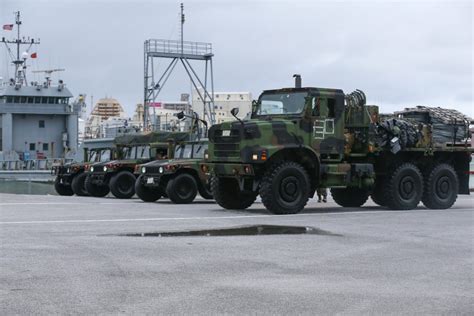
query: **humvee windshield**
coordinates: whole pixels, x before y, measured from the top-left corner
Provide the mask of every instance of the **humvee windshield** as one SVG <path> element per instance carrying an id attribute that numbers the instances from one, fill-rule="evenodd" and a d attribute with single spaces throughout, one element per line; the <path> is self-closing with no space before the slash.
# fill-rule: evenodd
<path id="1" fill-rule="evenodd" d="M 91 162 L 102 162 L 110 160 L 111 156 L 111 150 L 109 149 L 97 149 L 89 151 L 88 161 Z"/>
<path id="2" fill-rule="evenodd" d="M 150 158 L 150 146 L 135 146 L 131 147 L 124 147 L 123 150 L 123 155 L 124 159 L 131 159 Z"/>
<path id="3" fill-rule="evenodd" d="M 208 145 L 206 144 L 202 144 L 198 143 L 196 144 L 182 144 L 177 146 L 175 152 L 175 158 L 182 158 L 186 159 L 195 158 L 203 158 L 204 156 L 204 151 L 207 149 Z"/>
<path id="4" fill-rule="evenodd" d="M 261 95 L 261 96 L 253 113 L 258 116 L 276 115 L 287 114 L 300 114 L 304 110 L 305 104 L 305 99 L 308 94 L 307 92 L 293 92 L 289 93 L 270 93 Z"/>

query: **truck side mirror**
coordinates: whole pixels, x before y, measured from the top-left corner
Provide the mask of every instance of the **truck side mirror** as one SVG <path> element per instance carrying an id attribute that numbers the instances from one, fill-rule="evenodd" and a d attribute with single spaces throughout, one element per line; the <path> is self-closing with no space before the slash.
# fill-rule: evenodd
<path id="1" fill-rule="evenodd" d="M 239 108 L 235 107 L 236 108 L 232 108 L 231 113 L 234 117 L 239 113 Z"/>
<path id="2" fill-rule="evenodd" d="M 185 116 L 183 111 L 180 112 L 176 114 L 176 115 L 179 120 L 183 119 Z"/>

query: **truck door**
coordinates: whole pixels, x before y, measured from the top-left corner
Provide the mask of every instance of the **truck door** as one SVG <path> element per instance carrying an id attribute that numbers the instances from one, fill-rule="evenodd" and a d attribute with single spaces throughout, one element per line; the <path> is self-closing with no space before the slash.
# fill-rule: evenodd
<path id="1" fill-rule="evenodd" d="M 312 139 L 312 147 L 321 154 L 321 159 L 330 160 L 341 160 L 344 153 L 343 116 L 344 111 L 343 110 L 344 105 L 343 100 L 337 100 L 336 97 L 314 96 L 312 99 L 312 122 L 313 126 Z"/>

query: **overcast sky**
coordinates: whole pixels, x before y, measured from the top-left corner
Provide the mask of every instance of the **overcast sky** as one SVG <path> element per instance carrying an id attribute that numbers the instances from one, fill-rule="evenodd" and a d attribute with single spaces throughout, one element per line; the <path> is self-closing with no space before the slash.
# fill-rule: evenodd
<path id="1" fill-rule="evenodd" d="M 293 73 L 302 74 L 304 86 L 342 88 L 347 94 L 355 89 L 362 89 L 368 97 L 368 103 L 379 105 L 383 113 L 418 104 L 456 108 L 473 117 L 473 5 L 471 1 L 213 1 L 184 1 L 186 20 L 184 28 L 185 40 L 213 43 L 215 91 L 250 91 L 255 99 L 263 89 L 293 86 Z M 179 39 L 179 1 L 125 0 L 0 0 L 0 24 L 14 23 L 13 11 L 21 10 L 23 22 L 23 35 L 41 38 L 41 44 L 34 50 L 38 52 L 38 59 L 32 62 L 32 69 L 67 68 L 61 75 L 74 95 L 84 93 L 97 99 L 107 96 L 117 98 L 131 116 L 136 103 L 143 103 L 143 41 L 150 38 L 167 39 Z M 190 92 L 190 82 L 179 67 L 161 93 L 159 99 L 166 101 L 178 100 L 181 92 Z M 14 73 L 8 63 L 6 51 L 2 46 L 0 73 L 4 78 Z M 1 30 L 1 36 L 12 37 L 14 33 Z M 158 72 L 166 65 L 163 60 L 158 66 Z"/>

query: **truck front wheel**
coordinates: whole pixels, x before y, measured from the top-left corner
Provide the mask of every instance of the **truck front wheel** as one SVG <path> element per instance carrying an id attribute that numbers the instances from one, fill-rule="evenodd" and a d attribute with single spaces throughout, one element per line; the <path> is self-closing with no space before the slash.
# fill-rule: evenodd
<path id="1" fill-rule="evenodd" d="M 274 214 L 294 214 L 300 212 L 305 206 L 309 198 L 311 188 L 310 181 L 307 172 L 300 164 L 289 161 L 284 161 L 273 165 L 265 173 L 262 179 L 260 189 L 260 195 L 263 203 L 267 209 Z"/>
<path id="2" fill-rule="evenodd" d="M 212 193 L 216 202 L 222 207 L 226 209 L 239 209 L 237 210 L 245 209 L 251 206 L 254 202 L 256 198 L 257 194 L 253 192 L 241 192 L 237 180 L 232 178 L 225 178 L 213 177 L 211 180 L 211 185 Z"/>
<path id="3" fill-rule="evenodd" d="M 423 204 L 428 208 L 433 209 L 449 209 L 456 201 L 459 188 L 459 183 L 457 175 L 453 167 L 447 164 L 439 164 L 430 171 L 425 180 L 424 192 L 422 199 Z"/>
<path id="4" fill-rule="evenodd" d="M 143 180 L 143 175 L 140 175 L 138 179 L 136 180 L 135 185 L 135 191 L 138 197 L 145 202 L 154 202 L 158 200 L 162 197 L 162 189 L 153 187 L 148 187 L 144 185 Z"/>
<path id="5" fill-rule="evenodd" d="M 120 171 L 110 179 L 110 190 L 115 197 L 121 199 L 128 199 L 132 197 L 135 193 L 135 184 L 136 178 L 131 172 L 127 171 Z"/>
<path id="6" fill-rule="evenodd" d="M 169 181 L 166 187 L 166 192 L 168 196 L 173 203 L 180 204 L 187 204 L 193 202 L 197 194 L 197 185 L 196 181 L 192 175 L 185 173 L 181 173 L 174 178 Z"/>
<path id="7" fill-rule="evenodd" d="M 103 197 L 107 195 L 110 191 L 108 185 L 100 185 L 93 183 L 91 177 L 87 175 L 85 182 L 85 187 L 89 195 L 96 197 Z"/>
<path id="8" fill-rule="evenodd" d="M 55 189 L 55 190 L 59 195 L 64 196 L 72 196 L 74 193 L 71 187 L 72 186 L 61 184 L 60 181 L 60 176 L 56 177 L 54 185 Z"/>
<path id="9" fill-rule="evenodd" d="M 423 193 L 423 178 L 419 169 L 413 163 L 404 163 L 396 168 L 388 175 L 384 193 L 384 199 L 390 209 L 407 210 L 416 208 L 420 201 Z"/>
<path id="10" fill-rule="evenodd" d="M 78 196 L 86 196 L 88 195 L 87 191 L 85 187 L 85 179 L 87 178 L 87 174 L 86 174 L 82 172 L 74 177 L 71 184 L 71 187 L 74 193 Z"/>
<path id="11" fill-rule="evenodd" d="M 335 202 L 339 205 L 343 207 L 360 207 L 367 201 L 369 194 L 368 190 L 352 187 L 346 188 L 335 188 L 331 189 L 331 194 Z"/>

